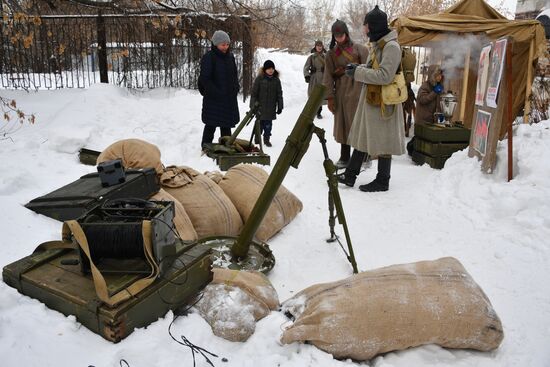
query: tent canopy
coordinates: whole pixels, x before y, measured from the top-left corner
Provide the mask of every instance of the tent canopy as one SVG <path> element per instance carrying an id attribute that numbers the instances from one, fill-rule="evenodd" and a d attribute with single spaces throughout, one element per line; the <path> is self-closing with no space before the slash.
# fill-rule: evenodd
<path id="1" fill-rule="evenodd" d="M 528 84 L 528 66 L 533 65 L 538 57 L 543 55 L 546 49 L 544 29 L 538 20 L 508 20 L 482 0 L 462 0 L 442 13 L 425 16 L 409 17 L 400 17 L 394 20 L 391 24 L 399 34 L 398 38 L 401 45 L 416 46 L 426 45 L 431 41 L 438 41 L 447 34 L 465 33 L 484 34 L 491 40 L 509 36 L 511 40 L 513 49 L 512 53 L 513 81 L 513 112 L 514 116 L 520 112 L 524 105 L 527 85 L 531 85 L 534 74 L 529 75 L 531 79 Z M 475 94 L 475 82 L 473 86 L 468 86 L 467 103 L 472 98 L 471 105 Z M 469 112 L 473 114 L 473 109 Z"/>

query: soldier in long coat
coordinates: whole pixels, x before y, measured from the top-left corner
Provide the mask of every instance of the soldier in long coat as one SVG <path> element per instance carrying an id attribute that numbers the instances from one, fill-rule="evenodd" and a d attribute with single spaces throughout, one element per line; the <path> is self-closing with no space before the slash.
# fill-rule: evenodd
<path id="1" fill-rule="evenodd" d="M 347 165 L 350 157 L 350 147 L 348 144 L 348 136 L 359 101 L 362 84 L 356 81 L 352 78 L 345 77 L 345 66 L 350 63 L 361 64 L 367 63 L 368 51 L 364 45 L 354 43 L 350 38 L 347 26 L 343 21 L 337 20 L 332 26 L 331 30 L 332 34 L 332 39 L 329 50 L 325 58 L 325 69 L 323 77 L 323 84 L 328 88 L 328 96 L 327 100 L 329 109 L 334 115 L 334 125 L 333 134 L 336 141 L 341 144 L 341 154 L 336 166 L 343 167 Z"/>
<path id="2" fill-rule="evenodd" d="M 307 59 L 304 65 L 303 72 L 306 83 L 308 83 L 308 97 L 310 97 L 313 90 L 316 85 L 323 83 L 323 77 L 325 66 L 325 59 L 326 51 L 323 44 L 322 40 L 316 40 L 314 47 L 311 51 L 311 55 Z M 322 104 L 317 113 L 317 118 L 321 120 Z M 323 101 L 323 104 L 326 104 L 326 101 Z"/>
<path id="3" fill-rule="evenodd" d="M 401 48 L 397 41 L 397 33 L 388 29 L 387 15 L 377 6 L 365 16 L 364 30 L 373 46 L 371 52 L 371 56 L 367 65 L 349 65 L 346 71 L 346 75 L 363 85 L 359 104 L 353 122 L 348 141 L 355 150 L 345 173 L 339 177 L 339 181 L 353 187 L 365 154 L 378 157 L 378 172 L 375 179 L 371 183 L 358 187 L 362 191 L 370 192 L 377 191 L 387 191 L 389 187 L 392 155 L 402 155 L 405 151 L 404 131 L 403 127 L 404 123 L 402 107 L 401 103 L 394 105 L 384 105 L 384 112 L 379 104 L 370 104 L 366 99 L 367 85 L 381 86 L 390 84 L 394 78 L 401 62 Z M 379 68 L 373 68 L 374 56 L 379 64 Z"/>

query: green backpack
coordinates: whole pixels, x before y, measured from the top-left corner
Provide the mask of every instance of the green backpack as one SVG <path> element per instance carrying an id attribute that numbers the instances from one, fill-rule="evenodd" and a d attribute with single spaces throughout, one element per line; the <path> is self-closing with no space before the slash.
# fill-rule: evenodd
<path id="1" fill-rule="evenodd" d="M 405 80 L 408 84 L 414 82 L 415 78 L 414 72 L 416 64 L 416 56 L 415 52 L 411 49 L 407 47 L 402 47 L 402 55 L 401 64 Z"/>
<path id="2" fill-rule="evenodd" d="M 416 56 L 415 52 L 413 52 L 411 48 L 405 47 L 401 47 L 402 51 L 401 64 L 397 71 L 398 72 L 402 70 L 406 83 L 410 83 L 414 82 L 415 78 L 414 72 L 416 64 Z M 380 48 L 382 51 L 387 42 L 381 39 L 378 43 Z"/>

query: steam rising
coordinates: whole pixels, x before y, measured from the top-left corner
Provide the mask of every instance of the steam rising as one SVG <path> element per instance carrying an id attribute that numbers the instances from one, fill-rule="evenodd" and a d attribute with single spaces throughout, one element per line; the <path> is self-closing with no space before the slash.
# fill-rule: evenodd
<path id="1" fill-rule="evenodd" d="M 443 41 L 431 42 L 425 46 L 431 47 L 438 58 L 430 60 L 431 63 L 438 63 L 441 59 L 441 67 L 444 72 L 445 78 L 454 79 L 461 76 L 461 69 L 463 69 L 465 64 L 465 58 L 469 49 L 473 60 L 478 59 L 482 47 L 491 42 L 484 34 L 480 35 L 475 35 L 470 33 L 458 35 L 455 33 L 448 33 Z"/>

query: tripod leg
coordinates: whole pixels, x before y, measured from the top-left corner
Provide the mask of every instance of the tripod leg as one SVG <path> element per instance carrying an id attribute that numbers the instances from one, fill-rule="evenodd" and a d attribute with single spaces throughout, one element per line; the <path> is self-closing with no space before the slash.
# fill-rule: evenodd
<path id="1" fill-rule="evenodd" d="M 329 243 L 336 241 L 338 237 L 336 235 L 334 229 L 336 220 L 334 208 L 334 202 L 331 194 L 329 189 L 328 196 L 329 220 L 329 224 L 330 236 L 326 241 Z"/>

